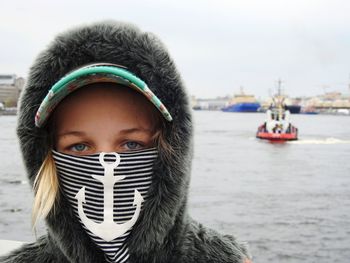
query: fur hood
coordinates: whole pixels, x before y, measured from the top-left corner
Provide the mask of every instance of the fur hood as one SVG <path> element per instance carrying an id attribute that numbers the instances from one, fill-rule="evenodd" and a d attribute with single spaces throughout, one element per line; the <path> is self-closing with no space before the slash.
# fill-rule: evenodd
<path id="1" fill-rule="evenodd" d="M 244 262 L 248 257 L 245 248 L 231 236 L 221 235 L 214 231 L 205 228 L 191 219 L 187 211 L 187 199 L 192 157 L 192 130 L 191 111 L 183 82 L 165 47 L 152 33 L 144 32 L 130 24 L 109 21 L 72 29 L 58 36 L 38 57 L 31 68 L 26 86 L 21 97 L 17 131 L 24 160 L 30 182 L 33 184 L 34 178 L 42 162 L 50 149 L 48 142 L 48 134 L 44 128 L 37 128 L 34 123 L 35 113 L 51 86 L 70 71 L 85 64 L 101 62 L 122 65 L 146 82 L 150 88 L 166 106 L 173 118 L 172 122 L 166 124 L 165 131 L 167 140 L 174 150 L 170 158 L 167 158 L 160 148 L 155 165 L 152 185 L 148 192 L 149 198 L 144 205 L 143 210 L 128 239 L 130 257 L 128 262 Z M 61 193 L 55 209 L 55 214 L 51 213 L 46 219 L 48 234 L 38 239 L 35 243 L 26 245 L 6 258 L 1 262 L 105 262 L 104 254 L 96 246 L 84 231 L 70 208 L 66 199 Z"/>

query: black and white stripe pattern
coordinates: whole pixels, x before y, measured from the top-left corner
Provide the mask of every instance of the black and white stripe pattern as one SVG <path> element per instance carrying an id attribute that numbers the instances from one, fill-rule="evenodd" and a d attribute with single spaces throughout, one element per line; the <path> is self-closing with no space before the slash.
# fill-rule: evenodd
<path id="1" fill-rule="evenodd" d="M 88 155 L 84 156 L 75 156 L 61 153 L 56 151 L 52 151 L 57 169 L 60 185 L 63 190 L 81 224 L 95 243 L 105 252 L 107 260 L 111 262 L 126 262 L 129 256 L 128 249 L 126 241 L 130 233 L 131 229 L 121 236 L 109 242 L 107 242 L 94 234 L 87 228 L 81 220 L 78 213 L 78 202 L 75 197 L 79 190 L 85 186 L 85 197 L 86 203 L 83 203 L 83 210 L 88 218 L 98 223 L 103 221 L 104 196 L 102 183 L 94 179 L 91 175 L 97 175 L 104 176 L 104 168 L 99 161 L 99 154 Z M 154 148 L 144 150 L 125 153 L 118 153 L 120 157 L 120 163 L 114 171 L 114 176 L 127 176 L 122 180 L 114 184 L 114 204 L 113 211 L 115 223 L 121 224 L 130 220 L 134 214 L 136 207 L 133 205 L 135 188 L 139 191 L 146 202 L 147 198 L 147 192 L 151 184 L 153 165 L 154 161 L 157 156 L 157 150 Z M 106 154 L 104 158 L 105 162 L 114 162 L 115 158 L 114 154 Z"/>

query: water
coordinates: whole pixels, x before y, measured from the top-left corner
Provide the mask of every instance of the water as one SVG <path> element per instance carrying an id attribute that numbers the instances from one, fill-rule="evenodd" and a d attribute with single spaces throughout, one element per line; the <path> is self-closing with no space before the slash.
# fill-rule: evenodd
<path id="1" fill-rule="evenodd" d="M 264 118 L 264 114 L 247 114 L 212 112 L 194 112 L 195 124 L 195 152 L 189 206 L 191 215 L 200 222 L 223 233 L 235 234 L 239 239 L 247 241 L 254 256 L 254 262 L 296 262 L 300 263 L 347 262 L 350 256 L 350 116 L 300 115 L 292 115 L 293 122 L 300 130 L 300 141 L 281 144 L 274 144 L 255 139 L 256 128 Z M 0 172 L 0 239 L 12 239 L 24 241 L 34 240 L 34 236 L 30 229 L 30 215 L 32 195 L 25 177 L 15 134 L 16 118 L 3 115 L 0 119 Z"/>

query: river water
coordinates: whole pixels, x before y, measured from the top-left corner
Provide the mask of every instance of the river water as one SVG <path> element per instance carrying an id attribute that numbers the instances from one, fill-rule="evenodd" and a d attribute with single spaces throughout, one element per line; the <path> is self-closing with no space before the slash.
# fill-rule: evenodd
<path id="1" fill-rule="evenodd" d="M 199 111 L 194 113 L 195 127 L 195 151 L 189 201 L 189 210 L 191 215 L 200 222 L 223 233 L 234 234 L 241 240 L 247 241 L 255 262 L 323 263 L 336 262 L 349 262 L 350 254 L 350 116 L 302 115 L 292 115 L 292 121 L 299 129 L 300 140 L 282 144 L 270 143 L 255 139 L 256 128 L 265 118 L 264 114 L 247 114 Z M 35 237 L 30 227 L 30 215 L 32 196 L 25 174 L 15 133 L 16 116 L 0 116 L 0 239 L 11 239 L 23 241 L 33 241 Z M 43 231 L 40 225 L 38 232 Z"/>

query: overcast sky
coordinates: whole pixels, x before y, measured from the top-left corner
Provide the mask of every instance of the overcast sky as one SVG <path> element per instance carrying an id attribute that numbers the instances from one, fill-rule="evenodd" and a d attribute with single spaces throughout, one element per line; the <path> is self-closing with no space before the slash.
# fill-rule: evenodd
<path id="1" fill-rule="evenodd" d="M 301 96 L 321 94 L 325 91 L 338 91 L 349 94 L 350 72 L 350 0 L 344 0 L 256 0 L 228 1 L 182 0 L 173 1 L 151 0 L 136 1 L 132 0 L 81 0 L 39 1 L 1 0 L 0 31 L 0 74 L 14 73 L 25 78 L 34 58 L 52 39 L 56 34 L 76 25 L 107 19 L 114 19 L 133 23 L 145 30 L 157 34 L 167 46 L 181 73 L 190 94 L 199 97 L 214 97 L 237 93 L 242 85 L 245 92 L 254 94 L 258 97 L 267 97 L 270 90 L 275 90 L 277 78 L 282 78 L 284 91 L 291 96 Z"/>

